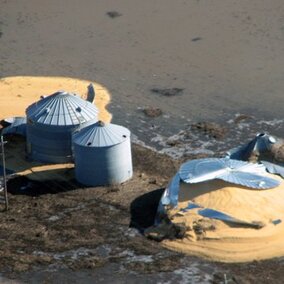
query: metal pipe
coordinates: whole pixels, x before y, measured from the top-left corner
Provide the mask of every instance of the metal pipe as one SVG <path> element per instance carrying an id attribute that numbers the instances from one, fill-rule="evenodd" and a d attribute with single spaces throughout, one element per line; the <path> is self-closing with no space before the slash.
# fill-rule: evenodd
<path id="1" fill-rule="evenodd" d="M 1 149 L 2 157 L 3 173 L 4 190 L 5 205 L 5 209 L 7 212 L 8 208 L 8 198 L 7 187 L 6 172 L 5 157 L 4 146 L 4 142 L 3 135 L 1 135 Z"/>

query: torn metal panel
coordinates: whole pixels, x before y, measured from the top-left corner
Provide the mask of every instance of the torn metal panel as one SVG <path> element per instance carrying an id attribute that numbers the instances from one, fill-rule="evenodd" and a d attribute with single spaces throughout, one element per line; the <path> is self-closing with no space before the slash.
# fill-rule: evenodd
<path id="1" fill-rule="evenodd" d="M 11 134 L 16 134 L 24 136 L 26 136 L 26 121 L 27 123 L 26 117 L 13 117 L 5 119 L 5 122 L 10 123 L 10 125 L 6 127 L 2 130 L 2 135 Z"/>
<path id="2" fill-rule="evenodd" d="M 187 207 L 186 207 L 182 209 L 181 210 L 181 211 L 185 211 L 197 208 L 203 208 L 201 206 L 195 203 L 191 202 L 189 202 Z"/>
<path id="3" fill-rule="evenodd" d="M 258 155 L 261 153 L 267 152 L 271 150 L 272 146 L 277 142 L 276 138 L 265 133 L 260 133 L 256 135 L 256 136 L 253 140 L 246 144 L 236 148 L 232 149 L 231 150 L 227 152 L 227 156 L 231 159 L 241 160 L 245 161 L 249 161 L 254 158 L 254 155 Z"/>
<path id="4" fill-rule="evenodd" d="M 254 139 L 248 143 L 242 146 L 232 149 L 226 153 L 228 158 L 252 162 L 256 163 L 257 162 L 261 162 L 265 166 L 267 171 L 274 174 L 278 174 L 284 178 L 284 142 L 283 140 L 264 133 L 255 135 L 257 136 Z"/>
<path id="5" fill-rule="evenodd" d="M 242 161 L 234 160 L 227 158 L 210 158 L 206 159 L 199 159 L 187 162 L 182 165 L 179 171 L 180 178 L 187 183 L 195 183 L 202 182 L 215 179 L 221 179 L 228 182 L 252 188 L 259 189 L 266 189 L 275 187 L 279 185 L 279 181 L 269 177 L 265 176 L 265 168 L 263 165 L 250 163 Z"/>
<path id="6" fill-rule="evenodd" d="M 162 221 L 161 217 L 168 214 L 168 210 L 172 208 L 176 208 L 179 202 L 180 183 L 184 182 L 189 184 L 200 183 L 216 179 L 220 179 L 230 183 L 237 184 L 246 187 L 256 189 L 267 189 L 274 188 L 280 185 L 281 180 L 275 179 L 267 174 L 267 172 L 279 174 L 284 178 L 284 162 L 273 163 L 266 159 L 266 157 L 272 157 L 273 151 L 277 153 L 281 157 L 284 146 L 284 141 L 265 134 L 258 134 L 253 141 L 245 145 L 232 150 L 228 152 L 228 156 L 224 158 L 212 158 L 192 160 L 182 164 L 179 170 L 170 182 L 161 199 L 157 211 L 156 224 Z M 249 226 L 255 228 L 259 228 L 264 225 L 257 222 L 248 222 L 234 218 L 234 217 L 220 211 L 208 208 L 204 208 L 195 203 L 191 200 L 188 200 L 188 205 L 184 208 L 180 209 L 177 214 L 185 215 L 189 211 L 193 209 L 200 208 L 197 212 L 201 216 L 209 218 L 217 219 L 236 224 Z M 190 186 L 187 190 L 196 190 Z M 265 157 L 265 160 L 259 160 L 260 157 Z"/>
<path id="7" fill-rule="evenodd" d="M 279 164 L 275 164 L 267 161 L 261 161 L 261 163 L 265 166 L 267 171 L 270 173 L 275 174 L 279 174 L 283 179 L 284 177 L 284 163 Z"/>
<path id="8" fill-rule="evenodd" d="M 231 223 L 238 225 L 249 226 L 249 227 L 258 228 L 258 229 L 263 227 L 265 225 L 259 222 L 249 222 L 242 220 L 236 218 L 220 211 L 208 208 L 204 208 L 206 209 L 199 210 L 198 213 L 200 215 L 203 217 L 212 218 L 210 219 L 215 219 Z"/>
<path id="9" fill-rule="evenodd" d="M 275 224 L 273 225 L 277 225 L 283 222 L 282 221 L 281 219 L 275 219 L 277 220 L 273 220 L 271 223 Z"/>
<path id="10" fill-rule="evenodd" d="M 173 208 L 177 206 L 178 202 L 178 198 L 180 187 L 180 177 L 178 173 L 177 173 L 171 180 L 164 192 L 160 200 L 157 210 L 156 218 L 155 219 L 155 225 L 156 225 L 160 224 L 164 215 L 166 215 L 166 208 Z"/>
<path id="11" fill-rule="evenodd" d="M 183 214 L 189 211 L 190 210 L 198 208 L 202 208 L 203 207 L 195 203 L 191 202 L 189 202 L 187 206 L 188 207 L 183 208 L 177 213 L 182 214 Z"/>
<path id="12" fill-rule="evenodd" d="M 175 207 L 178 203 L 178 198 L 180 187 L 180 177 L 178 173 L 172 178 L 172 179 L 169 184 L 164 193 L 161 199 L 161 204 L 164 206 L 168 206 Z"/>

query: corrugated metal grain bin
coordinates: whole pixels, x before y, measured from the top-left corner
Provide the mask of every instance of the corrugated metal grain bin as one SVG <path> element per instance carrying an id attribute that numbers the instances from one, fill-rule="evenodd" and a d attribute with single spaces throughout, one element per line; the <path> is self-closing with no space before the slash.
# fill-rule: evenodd
<path id="1" fill-rule="evenodd" d="M 73 140 L 75 160 L 75 172 L 77 181 L 85 185 L 94 186 L 107 185 L 121 183 L 131 178 L 133 173 L 130 137 L 130 132 L 127 128 L 113 124 L 105 124 L 100 121 L 83 129 L 73 135 Z"/>
<path id="2" fill-rule="evenodd" d="M 97 121 L 98 110 L 94 105 L 73 94 L 65 92 L 57 92 L 52 95 L 45 97 L 28 107 L 26 111 L 27 119 L 27 153 L 30 158 L 34 160 L 50 163 L 63 163 L 72 161 L 72 133 L 77 130 L 94 123 Z"/>

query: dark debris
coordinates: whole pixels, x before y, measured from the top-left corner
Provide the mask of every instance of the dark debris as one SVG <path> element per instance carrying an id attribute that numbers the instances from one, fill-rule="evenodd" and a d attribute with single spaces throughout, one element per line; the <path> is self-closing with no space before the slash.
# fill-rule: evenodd
<path id="1" fill-rule="evenodd" d="M 207 135 L 211 138 L 218 139 L 223 139 L 228 132 L 228 129 L 216 123 L 212 122 L 198 122 L 200 123 L 195 123 L 191 125 L 191 129 L 194 130 L 201 132 L 206 135 Z"/>
<path id="2" fill-rule="evenodd" d="M 143 111 L 146 116 L 153 118 L 158 117 L 162 115 L 162 110 L 160 108 L 148 107 L 146 108 L 144 108 Z"/>
<path id="3" fill-rule="evenodd" d="M 118 17 L 122 16 L 122 14 L 116 11 L 110 11 L 106 12 L 106 15 L 113 19 Z"/>
<path id="4" fill-rule="evenodd" d="M 184 89 L 182 88 L 168 88 L 164 89 L 158 88 L 153 88 L 152 87 L 151 92 L 162 96 L 169 97 L 180 95 L 181 95 Z"/>

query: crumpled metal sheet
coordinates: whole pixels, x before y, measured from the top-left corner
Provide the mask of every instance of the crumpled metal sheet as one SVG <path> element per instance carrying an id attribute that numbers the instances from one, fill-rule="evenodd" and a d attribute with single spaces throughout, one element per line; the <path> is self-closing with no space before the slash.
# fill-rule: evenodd
<path id="1" fill-rule="evenodd" d="M 197 204 L 190 201 L 186 207 L 179 210 L 178 214 L 182 214 L 182 215 L 186 213 L 191 210 L 199 208 L 203 208 L 203 207 Z"/>
<path id="2" fill-rule="evenodd" d="M 177 206 L 180 187 L 180 182 L 193 183 L 203 182 L 215 179 L 221 179 L 228 182 L 237 184 L 251 188 L 260 189 L 265 189 L 277 187 L 281 182 L 266 175 L 267 171 L 273 174 L 280 174 L 284 179 L 284 161 L 275 159 L 274 153 L 275 149 L 279 149 L 278 145 L 284 149 L 284 141 L 264 133 L 257 135 L 252 141 L 242 146 L 230 150 L 225 158 L 213 158 L 192 160 L 183 164 L 180 168 L 177 174 L 173 177 L 165 191 L 160 201 L 157 212 L 157 216 L 161 213 L 166 213 L 166 206 L 172 208 Z M 225 213 L 209 208 L 203 208 L 196 204 L 189 200 L 188 206 L 179 210 L 182 214 L 192 209 L 201 208 L 198 212 L 201 216 L 225 221 L 237 224 L 241 224 L 257 228 L 261 225 L 253 222 L 251 223 L 237 219 Z M 274 221 L 280 223 L 281 219 Z M 155 222 L 159 223 L 158 217 Z"/>
<path id="3" fill-rule="evenodd" d="M 239 225 L 243 225 L 248 226 L 255 228 L 260 228 L 264 226 L 264 225 L 259 222 L 249 222 L 242 220 L 236 218 L 220 211 L 208 208 L 204 208 L 206 209 L 199 210 L 198 213 L 200 215 L 203 217 L 212 218 L 210 219 L 215 219 L 231 223 Z"/>
<path id="4" fill-rule="evenodd" d="M 186 207 L 180 210 L 183 212 L 185 212 L 189 210 L 199 208 L 203 208 L 201 206 L 195 203 L 191 202 L 189 202 L 187 206 L 188 207 Z"/>
<path id="5" fill-rule="evenodd" d="M 266 161 L 261 161 L 261 163 L 265 166 L 267 171 L 270 173 L 275 174 L 279 174 L 283 179 L 284 177 L 284 163 L 276 164 Z"/>
<path id="6" fill-rule="evenodd" d="M 248 143 L 230 150 L 227 152 L 227 156 L 231 159 L 241 160 L 245 161 L 249 161 L 253 153 L 263 153 L 271 150 L 272 146 L 272 145 L 276 143 L 276 139 L 272 136 L 269 135 L 265 133 L 258 133 L 255 138 Z"/>
<path id="7" fill-rule="evenodd" d="M 184 182 L 189 183 L 197 183 L 211 180 L 216 179 L 221 179 L 228 182 L 245 186 L 250 188 L 261 189 L 266 189 L 276 187 L 281 183 L 279 181 L 269 177 L 265 176 L 265 167 L 260 164 L 255 164 L 237 160 L 233 160 L 228 158 L 208 158 L 206 159 L 199 159 L 190 161 L 183 164 L 180 168 L 179 173 L 180 177 Z"/>
<path id="8" fill-rule="evenodd" d="M 180 188 L 180 177 L 178 173 L 171 179 L 171 180 L 163 195 L 161 199 L 161 203 L 163 206 L 167 206 L 168 205 L 172 207 L 175 207 L 178 203 L 178 196 Z"/>
<path id="9" fill-rule="evenodd" d="M 273 136 L 269 135 L 265 133 L 261 133 L 256 135 L 256 137 L 248 143 L 239 147 L 232 149 L 227 152 L 227 157 L 231 159 L 254 162 L 261 162 L 265 166 L 267 171 L 271 173 L 281 175 L 284 179 L 284 161 L 278 158 L 281 156 L 274 153 L 282 146 L 284 152 L 284 141 Z M 283 152 L 282 156 L 284 156 Z"/>
<path id="10" fill-rule="evenodd" d="M 11 134 L 18 134 L 24 136 L 26 136 L 26 125 L 27 121 L 26 117 L 15 117 L 4 120 L 11 124 L 3 129 L 2 131 L 2 135 Z"/>
<path id="11" fill-rule="evenodd" d="M 168 207 L 173 208 L 177 206 L 178 202 L 178 198 L 180 187 L 180 178 L 178 172 L 171 180 L 168 185 L 163 194 L 161 198 L 157 209 L 157 213 L 155 219 L 155 224 L 157 225 L 161 223 L 163 217 L 162 216 L 166 214 L 166 208 Z"/>

